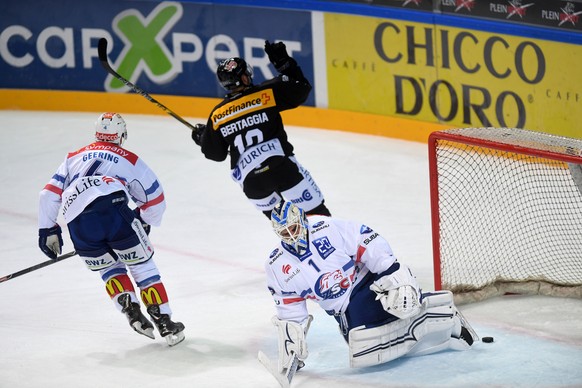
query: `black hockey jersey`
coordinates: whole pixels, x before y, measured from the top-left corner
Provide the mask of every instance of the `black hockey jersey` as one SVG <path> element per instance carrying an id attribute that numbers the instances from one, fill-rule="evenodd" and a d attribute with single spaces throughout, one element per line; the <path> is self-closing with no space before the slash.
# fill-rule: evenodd
<path id="1" fill-rule="evenodd" d="M 282 111 L 294 108 L 305 102 L 312 88 L 311 84 L 303 75 L 299 67 L 295 67 L 292 72 L 286 72 L 287 75 L 280 74 L 276 77 L 257 85 L 253 85 L 240 92 L 228 94 L 223 101 L 214 108 L 209 117 L 206 128 L 201 141 L 201 149 L 206 158 L 216 161 L 224 161 L 230 152 L 230 163 L 231 169 L 235 169 L 240 158 L 245 152 L 255 154 L 254 148 L 268 142 L 269 146 L 274 141 L 281 148 L 280 152 L 287 156 L 293 155 L 293 147 L 288 141 L 280 113 Z"/>

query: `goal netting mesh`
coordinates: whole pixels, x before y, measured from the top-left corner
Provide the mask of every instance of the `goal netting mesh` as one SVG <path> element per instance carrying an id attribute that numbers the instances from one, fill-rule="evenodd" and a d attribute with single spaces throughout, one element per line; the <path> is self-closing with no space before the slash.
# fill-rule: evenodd
<path id="1" fill-rule="evenodd" d="M 457 303 L 471 302 L 506 293 L 522 293 L 582 297 L 582 140 L 513 128 L 465 128 L 432 133 L 429 143 L 435 282 L 436 289 L 448 289 L 454 292 Z"/>

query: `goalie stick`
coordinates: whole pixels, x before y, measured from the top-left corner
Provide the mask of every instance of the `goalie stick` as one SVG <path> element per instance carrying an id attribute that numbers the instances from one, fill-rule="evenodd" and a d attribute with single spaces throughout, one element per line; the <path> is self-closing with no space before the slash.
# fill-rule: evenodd
<path id="1" fill-rule="evenodd" d="M 292 379 L 297 371 L 300 361 L 294 352 L 292 352 L 293 356 L 290 361 L 289 366 L 282 371 L 284 372 L 278 372 L 277 368 L 264 352 L 259 351 L 258 358 L 260 362 L 275 378 L 278 381 L 282 388 L 290 388 Z"/>
<path id="2" fill-rule="evenodd" d="M 53 259 L 49 260 L 19 271 L 2 277 L 0 277 L 0 283 L 7 281 L 14 278 L 47 266 L 77 255 L 77 251 L 73 251 L 62 255 L 53 260 Z"/>
<path id="3" fill-rule="evenodd" d="M 145 91 L 122 76 L 114 70 L 108 62 L 107 53 L 107 41 L 105 38 L 101 38 L 98 43 L 98 54 L 99 60 L 104 69 L 110 74 L 132 89 L 133 91 L 142 96 L 176 119 L 193 131 L 197 130 L 188 122 L 151 96 Z"/>

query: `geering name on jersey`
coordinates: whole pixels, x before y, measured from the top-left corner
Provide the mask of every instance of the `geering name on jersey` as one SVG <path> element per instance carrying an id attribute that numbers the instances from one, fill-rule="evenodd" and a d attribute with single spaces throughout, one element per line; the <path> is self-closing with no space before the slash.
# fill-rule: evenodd
<path id="1" fill-rule="evenodd" d="M 84 154 L 82 158 L 83 162 L 92 159 L 99 159 L 107 161 L 111 161 L 115 163 L 119 163 L 119 157 L 110 153 L 104 152 L 89 152 L 91 153 Z"/>

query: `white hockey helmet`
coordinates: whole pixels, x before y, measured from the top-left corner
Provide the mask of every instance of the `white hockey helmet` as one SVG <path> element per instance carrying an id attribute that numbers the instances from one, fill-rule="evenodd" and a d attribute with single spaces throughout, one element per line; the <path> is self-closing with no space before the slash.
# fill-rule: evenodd
<path id="1" fill-rule="evenodd" d="M 105 112 L 99 116 L 95 124 L 95 140 L 113 143 L 121 146 L 127 137 L 126 123 L 119 113 Z"/>
<path id="2" fill-rule="evenodd" d="M 308 248 L 308 222 L 304 211 L 289 201 L 281 200 L 274 208 L 271 213 L 271 219 L 273 230 L 282 241 L 293 248 L 300 255 L 304 254 Z"/>

